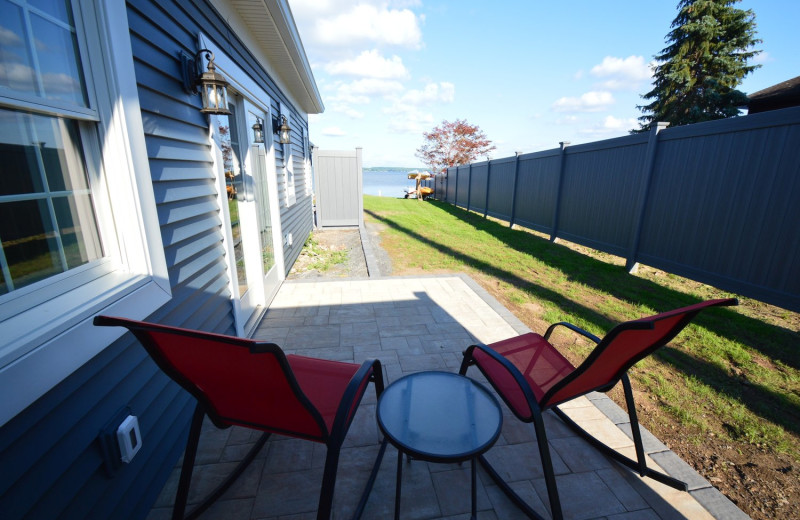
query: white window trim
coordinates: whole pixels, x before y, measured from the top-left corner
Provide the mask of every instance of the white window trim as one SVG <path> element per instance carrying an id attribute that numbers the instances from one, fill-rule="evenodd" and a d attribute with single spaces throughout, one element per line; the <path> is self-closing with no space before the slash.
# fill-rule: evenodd
<path id="1" fill-rule="evenodd" d="M 296 178 L 294 170 L 293 149 L 292 151 L 291 134 L 290 137 L 290 142 L 286 144 L 282 144 L 283 150 L 283 167 L 286 201 L 286 207 L 291 207 L 297 202 L 296 191 Z M 280 114 L 286 117 L 288 126 L 291 128 L 293 123 L 290 112 L 282 102 L 280 108 Z"/>
<path id="2" fill-rule="evenodd" d="M 97 314 L 121 315 L 139 320 L 148 316 L 172 297 L 150 174 L 134 71 L 126 8 L 124 0 L 103 1 L 76 2 L 83 20 L 81 29 L 104 44 L 92 51 L 90 82 L 97 87 L 93 91 L 100 121 L 98 129 L 102 145 L 102 173 L 94 190 L 102 238 L 108 249 L 105 274 L 91 279 L 78 287 L 5 321 L 0 324 L 1 347 L 6 360 L 0 368 L 0 425 L 4 424 L 98 354 L 124 333 L 123 329 L 92 326 L 92 318 Z M 113 203 L 113 214 L 107 213 Z M 106 178 L 113 172 L 113 181 Z M 102 222 L 110 217 L 114 222 Z"/>
<path id="3" fill-rule="evenodd" d="M 304 186 L 304 196 L 312 196 L 312 186 L 311 163 L 311 158 L 308 132 L 305 127 L 300 126 L 303 136 L 303 164 Z"/>

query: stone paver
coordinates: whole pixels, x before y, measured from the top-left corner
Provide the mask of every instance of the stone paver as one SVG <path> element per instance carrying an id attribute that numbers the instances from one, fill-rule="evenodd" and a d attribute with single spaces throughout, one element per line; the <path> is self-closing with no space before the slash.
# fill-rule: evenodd
<path id="1" fill-rule="evenodd" d="M 283 284 L 253 337 L 276 342 L 288 353 L 359 363 L 369 358 L 381 359 L 387 385 L 406 374 L 424 370 L 458 371 L 463 349 L 473 342 L 489 343 L 528 331 L 524 325 L 466 275 L 288 281 Z M 690 492 L 681 492 L 634 474 L 603 456 L 568 429 L 554 413 L 546 412 L 545 421 L 565 519 L 589 519 L 748 518 L 740 510 L 648 432 L 643 432 L 650 463 L 690 483 Z M 242 477 L 201 519 L 314 519 L 326 451 L 323 445 L 274 435 Z M 469 465 L 445 465 L 414 461 L 404 463 L 401 518 L 459 520 L 469 518 Z M 549 506 L 533 426 L 517 421 L 505 406 L 502 436 L 486 456 L 511 485 L 539 513 L 549 518 Z M 380 437 L 375 418 L 376 397 L 371 387 L 359 408 L 341 453 L 334 503 L 334 519 L 351 517 L 377 453 Z M 190 501 L 195 501 L 240 458 L 259 435 L 240 428 L 218 431 L 209 423 L 204 426 Z M 579 424 L 629 456 L 633 450 L 627 414 L 603 394 L 592 394 L 566 404 L 562 409 Z M 389 446 L 362 518 L 385 520 L 393 516 L 397 451 Z M 483 471 L 479 470 L 478 517 L 487 520 L 525 518 Z M 176 467 L 148 519 L 169 518 L 179 471 Z M 473 368 L 469 376 L 485 383 L 481 374 Z"/>

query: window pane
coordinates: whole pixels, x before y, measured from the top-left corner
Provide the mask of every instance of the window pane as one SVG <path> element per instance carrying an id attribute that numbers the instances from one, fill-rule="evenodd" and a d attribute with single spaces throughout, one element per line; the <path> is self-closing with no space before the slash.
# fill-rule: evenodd
<path id="1" fill-rule="evenodd" d="M 53 202 L 58 230 L 61 237 L 62 245 L 68 269 L 82 265 L 101 256 L 100 241 L 94 224 L 95 218 L 90 198 L 87 194 L 82 196 L 54 198 Z"/>
<path id="2" fill-rule="evenodd" d="M 13 91 L 27 93 L 37 93 L 36 78 L 29 50 L 27 33 L 25 26 L 22 9 L 5 0 L 0 0 L 0 92 L 5 89 L 9 89 Z"/>
<path id="3" fill-rule="evenodd" d="M 0 263 L 4 276 L 0 293 L 11 291 L 100 258 L 103 254 L 80 139 L 78 123 L 66 119 L 0 109 Z"/>
<path id="4" fill-rule="evenodd" d="M 39 9 L 69 25 L 74 25 L 70 3 L 68 0 L 29 0 L 29 4 Z"/>
<path id="5" fill-rule="evenodd" d="M 31 25 L 35 39 L 39 68 L 39 74 L 42 85 L 44 97 L 70 102 L 84 107 L 88 106 L 86 91 L 82 75 L 76 37 L 74 31 L 44 19 L 31 13 Z"/>
<path id="6" fill-rule="evenodd" d="M 32 200 L 30 201 L 9 202 L 0 204 L 0 238 L 14 287 L 19 288 L 63 271 L 56 238 L 45 200 Z"/>
<path id="7" fill-rule="evenodd" d="M 29 114 L 0 109 L 0 196 L 31 193 L 44 191 L 42 174 L 37 153 L 39 147 L 31 133 L 33 117 Z"/>
<path id="8" fill-rule="evenodd" d="M 76 122 L 64 119 L 59 119 L 42 116 L 32 116 L 34 138 L 34 142 L 38 143 L 38 151 L 41 155 L 41 161 L 46 176 L 49 192 L 68 190 L 88 190 L 88 180 L 79 155 L 81 144 Z"/>

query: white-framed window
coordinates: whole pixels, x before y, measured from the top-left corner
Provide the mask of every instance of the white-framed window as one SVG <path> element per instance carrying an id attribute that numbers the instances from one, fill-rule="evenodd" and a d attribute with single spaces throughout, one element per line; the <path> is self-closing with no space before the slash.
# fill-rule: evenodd
<path id="1" fill-rule="evenodd" d="M 142 129 L 124 0 L 58 1 L 0 0 L 0 261 L 0 396 L 0 426 L 111 343 L 122 331 L 92 327 L 91 318 L 100 312 L 142 319 L 169 300 L 170 292 Z"/>

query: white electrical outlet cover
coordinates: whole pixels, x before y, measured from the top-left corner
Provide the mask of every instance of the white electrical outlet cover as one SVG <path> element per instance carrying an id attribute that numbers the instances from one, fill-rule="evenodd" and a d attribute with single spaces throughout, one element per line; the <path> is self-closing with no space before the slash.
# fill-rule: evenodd
<path id="1" fill-rule="evenodd" d="M 126 463 L 130 463 L 133 458 L 140 449 L 142 445 L 141 435 L 139 428 L 137 416 L 128 415 L 118 428 L 116 433 L 121 455 L 121 460 Z"/>

